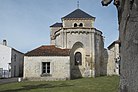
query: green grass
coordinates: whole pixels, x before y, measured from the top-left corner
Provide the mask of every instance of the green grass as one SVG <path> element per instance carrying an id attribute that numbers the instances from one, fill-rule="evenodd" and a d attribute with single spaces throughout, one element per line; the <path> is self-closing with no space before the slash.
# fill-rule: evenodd
<path id="1" fill-rule="evenodd" d="M 49 82 L 43 81 L 39 81 L 35 82 L 29 81 L 17 83 L 13 83 L 5 84 L 0 85 L 0 92 L 117 92 L 118 90 L 119 83 L 119 79 L 118 76 L 113 76 L 109 77 L 105 76 L 104 77 L 90 78 L 85 78 L 72 80 L 64 81 L 47 81 Z"/>

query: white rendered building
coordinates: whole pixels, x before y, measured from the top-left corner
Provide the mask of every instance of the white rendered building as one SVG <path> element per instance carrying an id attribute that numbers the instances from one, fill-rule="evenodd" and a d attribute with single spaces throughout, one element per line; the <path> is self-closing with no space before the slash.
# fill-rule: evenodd
<path id="1" fill-rule="evenodd" d="M 24 54 L 16 50 L 15 49 L 8 46 L 7 47 L 7 43 L 6 40 L 3 40 L 3 44 L 0 44 L 0 78 L 16 77 L 23 76 L 23 66 Z"/>

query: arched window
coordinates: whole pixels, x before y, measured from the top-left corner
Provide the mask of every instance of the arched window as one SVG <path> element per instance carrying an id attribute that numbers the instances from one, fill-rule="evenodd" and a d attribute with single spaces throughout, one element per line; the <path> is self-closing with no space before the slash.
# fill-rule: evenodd
<path id="1" fill-rule="evenodd" d="M 83 27 L 83 24 L 81 23 L 80 22 L 79 27 Z"/>
<path id="2" fill-rule="evenodd" d="M 74 27 L 77 27 L 77 23 L 74 23 Z"/>
<path id="3" fill-rule="evenodd" d="M 82 54 L 80 52 L 76 52 L 75 55 L 75 65 L 82 65 Z"/>

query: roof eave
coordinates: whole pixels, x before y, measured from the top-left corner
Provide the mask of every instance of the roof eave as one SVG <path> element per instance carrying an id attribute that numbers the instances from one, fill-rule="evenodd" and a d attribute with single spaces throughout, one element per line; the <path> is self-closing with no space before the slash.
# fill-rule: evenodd
<path id="1" fill-rule="evenodd" d="M 61 20 L 95 20 L 96 18 L 97 17 L 87 18 L 63 18 L 65 17 L 61 18 Z"/>

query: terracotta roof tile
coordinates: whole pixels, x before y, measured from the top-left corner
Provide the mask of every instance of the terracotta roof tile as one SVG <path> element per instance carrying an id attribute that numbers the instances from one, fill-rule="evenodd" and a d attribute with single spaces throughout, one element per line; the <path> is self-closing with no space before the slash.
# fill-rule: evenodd
<path id="1" fill-rule="evenodd" d="M 69 54 L 70 50 L 68 49 L 63 49 L 55 47 L 55 45 L 50 45 L 48 46 L 41 46 L 33 50 L 26 53 L 25 56 L 69 56 L 70 52 Z"/>

